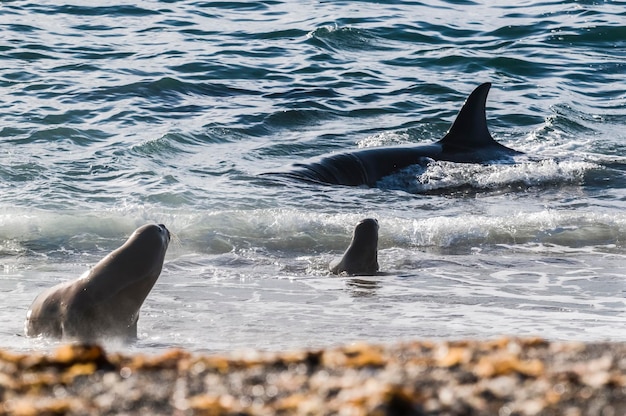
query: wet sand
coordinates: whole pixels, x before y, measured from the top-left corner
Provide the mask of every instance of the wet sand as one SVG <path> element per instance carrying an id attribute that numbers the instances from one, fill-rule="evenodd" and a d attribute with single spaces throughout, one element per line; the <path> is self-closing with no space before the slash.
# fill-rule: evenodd
<path id="1" fill-rule="evenodd" d="M 334 348 L 275 353 L 250 351 L 221 355 L 200 355 L 181 350 L 171 350 L 158 355 L 140 355 L 108 354 L 100 346 L 68 344 L 49 354 L 0 352 L 0 415 L 104 415 L 109 414 L 200 415 L 481 415 L 626 415 L 626 343 L 578 343 L 550 342 L 540 339 L 501 339 L 487 341 L 420 341 L 381 345 L 357 344 Z"/>

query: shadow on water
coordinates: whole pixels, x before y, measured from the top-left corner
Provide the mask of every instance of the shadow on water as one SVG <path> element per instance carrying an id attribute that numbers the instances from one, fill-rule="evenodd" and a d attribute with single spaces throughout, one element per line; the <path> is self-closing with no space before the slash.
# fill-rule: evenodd
<path id="1" fill-rule="evenodd" d="M 346 287 L 352 297 L 372 297 L 376 295 L 378 290 L 382 287 L 381 283 L 377 280 L 373 280 L 360 278 L 351 278 L 346 280 Z"/>

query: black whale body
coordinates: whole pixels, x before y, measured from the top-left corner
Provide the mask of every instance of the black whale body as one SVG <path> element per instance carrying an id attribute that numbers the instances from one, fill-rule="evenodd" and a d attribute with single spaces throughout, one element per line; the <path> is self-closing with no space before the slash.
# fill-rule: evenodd
<path id="1" fill-rule="evenodd" d="M 509 158 L 523 153 L 504 146 L 493 139 L 488 129 L 485 108 L 487 96 L 492 83 L 483 83 L 470 94 L 446 135 L 440 140 L 429 145 L 411 146 L 377 147 L 358 150 L 353 152 L 334 154 L 313 162 L 294 164 L 292 169 L 285 172 L 271 173 L 285 177 L 323 184 L 354 186 L 366 185 L 374 188 L 380 179 L 404 168 L 416 164 L 425 165 L 430 160 L 464 163 L 485 163 Z"/>

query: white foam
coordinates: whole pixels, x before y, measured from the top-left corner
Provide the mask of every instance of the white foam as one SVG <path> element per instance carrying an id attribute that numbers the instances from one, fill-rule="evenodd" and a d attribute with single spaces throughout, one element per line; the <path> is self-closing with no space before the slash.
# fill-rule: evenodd
<path id="1" fill-rule="evenodd" d="M 276 209 L 205 211 L 181 210 L 165 211 L 136 206 L 119 211 L 87 212 L 58 212 L 34 210 L 18 212 L 13 211 L 0 213 L 0 252 L 17 253 L 30 246 L 42 254 L 46 252 L 110 250 L 119 246 L 137 227 L 150 222 L 164 223 L 174 236 L 170 249 L 182 255 L 191 252 L 224 253 L 234 250 L 250 249 L 303 255 L 309 252 L 333 252 L 345 250 L 355 225 L 362 219 L 368 217 L 378 218 L 380 226 L 380 247 L 457 247 L 462 248 L 485 245 L 542 243 L 578 248 L 588 246 L 607 247 L 626 240 L 626 215 L 606 212 L 543 209 L 537 210 L 516 206 L 512 212 L 505 206 L 500 211 L 451 215 L 431 213 L 427 215 L 410 216 L 405 213 L 362 211 L 341 214 L 293 209 Z"/>
<path id="2" fill-rule="evenodd" d="M 410 143 L 408 133 L 400 132 L 386 131 L 381 133 L 361 139 L 357 143 L 358 148 L 364 148 L 385 146 L 398 145 L 405 145 Z"/>
<path id="3" fill-rule="evenodd" d="M 587 171 L 601 168 L 598 164 L 582 161 L 559 161 L 552 159 L 538 161 L 524 161 L 513 164 L 496 164 L 490 165 L 462 164 L 449 162 L 433 161 L 425 168 L 419 165 L 411 166 L 381 180 L 379 186 L 389 189 L 401 189 L 413 193 L 421 193 L 447 189 L 454 189 L 470 187 L 479 190 L 496 189 L 522 185 L 526 187 L 579 182 Z"/>

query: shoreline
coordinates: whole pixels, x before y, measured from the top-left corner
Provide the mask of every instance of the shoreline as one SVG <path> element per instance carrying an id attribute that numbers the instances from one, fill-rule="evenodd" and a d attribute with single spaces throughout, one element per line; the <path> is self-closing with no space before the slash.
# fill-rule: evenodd
<path id="1" fill-rule="evenodd" d="M 251 351 L 217 355 L 198 354 L 175 348 L 156 355 L 107 353 L 98 345 L 67 344 L 50 353 L 15 353 L 0 349 L 0 393 L 2 397 L 1 415 L 76 415 L 131 414 L 174 415 L 200 414 L 215 415 L 270 415 L 275 414 L 322 415 L 326 414 L 379 415 L 617 415 L 626 414 L 626 343 L 597 342 L 593 343 L 551 342 L 537 338 L 502 338 L 488 341 L 416 341 L 382 345 L 361 343 L 325 349 L 271 353 Z"/>

